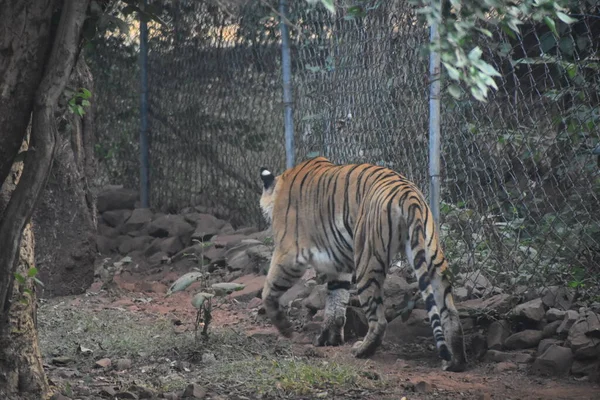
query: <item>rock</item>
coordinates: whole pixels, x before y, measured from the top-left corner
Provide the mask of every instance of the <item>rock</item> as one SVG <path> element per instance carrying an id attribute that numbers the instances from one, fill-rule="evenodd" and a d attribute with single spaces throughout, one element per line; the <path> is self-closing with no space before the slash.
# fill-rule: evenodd
<path id="1" fill-rule="evenodd" d="M 505 361 L 499 363 L 495 365 L 494 370 L 497 372 L 504 372 L 513 370 L 517 370 L 518 368 L 517 364 L 516 364 L 512 362 Z"/>
<path id="2" fill-rule="evenodd" d="M 541 331 L 528 329 L 514 334 L 510 336 L 505 340 L 504 345 L 506 348 L 511 350 L 532 348 L 537 346 L 542 339 L 543 335 Z"/>
<path id="3" fill-rule="evenodd" d="M 149 226 L 151 222 L 153 217 L 153 213 L 150 209 L 146 208 L 137 208 L 132 212 L 130 217 L 126 220 L 121 229 L 121 233 L 125 233 L 139 231 Z"/>
<path id="4" fill-rule="evenodd" d="M 191 237 L 194 229 L 182 216 L 169 214 L 158 217 L 149 224 L 148 231 L 149 235 L 159 238 L 174 237 L 180 238 L 182 243 L 186 244 L 189 243 Z"/>
<path id="5" fill-rule="evenodd" d="M 252 272 L 259 274 L 267 275 L 269 269 L 273 251 L 268 247 L 264 245 L 260 245 L 248 249 L 247 254 L 252 262 Z"/>
<path id="6" fill-rule="evenodd" d="M 506 294 L 498 294 L 485 299 L 474 299 L 455 304 L 458 310 L 466 313 L 475 312 L 486 312 L 493 311 L 499 314 L 503 314 L 509 311 L 514 305 L 517 299 L 516 297 Z"/>
<path id="7" fill-rule="evenodd" d="M 217 248 L 213 246 L 213 247 L 208 248 L 204 253 L 204 257 L 208 259 L 212 263 L 218 262 L 222 260 L 223 261 L 223 265 L 225 265 L 225 256 L 226 250 L 223 248 Z"/>
<path id="8" fill-rule="evenodd" d="M 198 399 L 204 399 L 207 393 L 207 391 L 203 386 L 193 383 L 187 386 L 183 393 L 183 397 L 185 398 Z"/>
<path id="9" fill-rule="evenodd" d="M 316 285 L 308 297 L 302 301 L 302 305 L 314 312 L 321 310 L 325 308 L 326 300 L 328 291 L 326 285 Z"/>
<path id="10" fill-rule="evenodd" d="M 162 264 L 162 263 L 167 261 L 169 258 L 168 254 L 162 251 L 160 251 L 147 258 L 147 260 L 149 265 L 152 266 L 156 266 Z"/>
<path id="11" fill-rule="evenodd" d="M 219 233 L 226 224 L 226 221 L 221 220 L 209 214 L 197 213 L 192 213 L 184 215 L 185 220 L 195 226 L 195 229 L 191 237 L 194 239 L 201 241 L 207 241 Z"/>
<path id="12" fill-rule="evenodd" d="M 123 210 L 115 210 L 107 211 L 102 214 L 102 219 L 110 226 L 116 228 L 121 226 L 131 215 L 133 211 L 125 209 Z"/>
<path id="13" fill-rule="evenodd" d="M 480 333 L 476 333 L 470 336 L 470 342 L 467 351 L 471 354 L 474 359 L 481 360 L 485 355 L 488 349 L 486 337 Z"/>
<path id="14" fill-rule="evenodd" d="M 563 321 L 565 314 L 566 316 L 566 311 L 560 310 L 556 308 L 550 308 L 546 313 L 546 318 L 548 322 L 558 321 L 559 320 Z"/>
<path id="15" fill-rule="evenodd" d="M 116 391 L 113 387 L 109 386 L 106 386 L 102 388 L 99 393 L 100 396 L 105 397 L 114 398 L 117 392 Z"/>
<path id="16" fill-rule="evenodd" d="M 118 248 L 120 254 L 125 255 L 137 250 L 143 250 L 152 242 L 153 238 L 149 236 L 141 236 L 137 237 L 121 236 L 122 240 Z"/>
<path id="17" fill-rule="evenodd" d="M 232 270 L 241 270 L 247 273 L 253 273 L 257 272 L 252 259 L 248 251 L 251 248 L 257 246 L 263 246 L 261 242 L 253 239 L 245 239 L 232 248 L 226 251 L 225 257 L 228 267 Z"/>
<path id="18" fill-rule="evenodd" d="M 398 314 L 406 305 L 405 295 L 408 293 L 412 299 L 414 292 L 413 288 L 407 283 L 406 279 L 398 275 L 388 275 L 384 282 L 384 300 L 385 312 L 387 320 L 390 321 L 395 318 Z"/>
<path id="19" fill-rule="evenodd" d="M 147 258 L 159 252 L 162 252 L 170 256 L 175 254 L 183 249 L 183 245 L 181 241 L 178 237 L 170 237 L 166 238 L 155 238 L 147 249 L 145 250 L 144 254 Z"/>
<path id="20" fill-rule="evenodd" d="M 568 310 L 566 313 L 562 322 L 557 329 L 556 333 L 562 336 L 568 334 L 568 333 L 571 328 L 579 318 L 579 313 L 576 311 L 572 310 Z"/>
<path id="21" fill-rule="evenodd" d="M 563 286 L 552 286 L 547 288 L 543 291 L 542 298 L 543 303 L 548 307 L 561 309 L 562 310 L 567 310 L 571 307 L 574 297 L 574 291 L 570 288 Z"/>
<path id="22" fill-rule="evenodd" d="M 101 254 L 106 255 L 114 253 L 118 247 L 118 243 L 116 239 L 106 237 L 102 236 L 96 236 L 95 241 L 96 239 L 96 245 L 97 251 Z"/>
<path id="23" fill-rule="evenodd" d="M 247 306 L 247 308 L 251 309 L 260 308 L 262 305 L 262 299 L 258 297 L 253 297 L 249 302 Z"/>
<path id="24" fill-rule="evenodd" d="M 386 340 L 392 343 L 403 344 L 415 342 L 418 337 L 432 337 L 433 335 L 431 327 L 427 319 L 428 318 L 426 310 L 418 309 L 414 309 L 405 323 L 401 316 L 397 317 L 388 324 L 385 336 Z"/>
<path id="25" fill-rule="evenodd" d="M 347 340 L 351 338 L 363 338 L 367 334 L 368 330 L 368 322 L 365 314 L 360 308 L 349 306 L 346 310 L 346 323 L 344 327 L 344 340 Z"/>
<path id="26" fill-rule="evenodd" d="M 265 276 L 259 275 L 250 274 L 241 277 L 235 280 L 235 284 L 236 283 L 244 285 L 243 289 L 239 291 L 236 291 L 228 295 L 228 297 L 236 300 L 242 302 L 246 302 L 260 295 L 262 292 L 266 278 Z"/>
<path id="27" fill-rule="evenodd" d="M 511 314 L 519 318 L 522 318 L 531 321 L 536 322 L 540 322 L 544 318 L 545 314 L 545 308 L 541 298 L 538 298 L 516 306 L 512 311 Z"/>
<path id="28" fill-rule="evenodd" d="M 458 280 L 459 285 L 464 287 L 470 293 L 475 293 L 481 295 L 491 293 L 493 286 L 489 280 L 485 276 L 481 271 L 471 272 L 472 273 L 462 274 L 458 274 Z"/>
<path id="29" fill-rule="evenodd" d="M 103 358 L 95 362 L 95 365 L 96 367 L 105 368 L 105 369 L 110 367 L 111 365 L 112 364 L 110 359 L 108 358 Z"/>
<path id="30" fill-rule="evenodd" d="M 418 393 L 430 393 L 433 391 L 433 387 L 431 383 L 423 381 L 419 381 L 415 386 L 415 391 Z"/>
<path id="31" fill-rule="evenodd" d="M 587 314 L 580 317 L 573 325 L 570 329 L 568 335 L 567 342 L 574 354 L 575 358 L 581 360 L 595 358 L 600 355 L 600 317 L 596 314 L 592 312 L 588 312 Z"/>
<path id="32" fill-rule="evenodd" d="M 115 238 L 119 236 L 120 234 L 119 230 L 116 229 L 106 224 L 99 221 L 98 226 L 98 231 L 99 235 L 109 238 Z"/>
<path id="33" fill-rule="evenodd" d="M 509 322 L 505 320 L 500 320 L 498 321 L 494 321 L 490 326 L 487 335 L 487 343 L 488 349 L 497 350 L 501 350 L 505 341 L 511 334 Z"/>
<path id="34" fill-rule="evenodd" d="M 58 356 L 60 357 L 55 357 L 51 359 L 51 363 L 55 365 L 66 365 L 74 362 L 75 361 L 72 357 L 66 356 Z"/>
<path id="35" fill-rule="evenodd" d="M 546 349 L 553 345 L 558 345 L 562 344 L 560 340 L 551 338 L 547 338 L 540 341 L 539 346 L 538 344 L 537 354 L 540 355 L 544 353 Z"/>
<path id="36" fill-rule="evenodd" d="M 600 375 L 600 360 L 574 360 L 574 361 L 571 367 L 571 374 L 577 376 L 591 376 L 596 377 Z"/>
<path id="37" fill-rule="evenodd" d="M 130 369 L 132 365 L 132 361 L 129 359 L 120 359 L 118 360 L 117 361 L 115 367 L 117 371 L 121 371 Z"/>
<path id="38" fill-rule="evenodd" d="M 464 301 L 469 299 L 469 294 L 467 288 L 463 287 L 457 287 L 453 292 L 454 298 L 458 301 Z"/>
<path id="39" fill-rule="evenodd" d="M 156 396 L 155 392 L 151 389 L 146 387 L 137 385 L 133 385 L 128 389 L 129 391 L 137 394 L 139 399 L 148 399 L 155 398 Z"/>
<path id="40" fill-rule="evenodd" d="M 246 286 L 244 284 L 233 282 L 223 282 L 219 283 L 215 283 L 210 286 L 214 291 L 216 296 L 222 296 L 226 295 L 243 290 Z"/>
<path id="41" fill-rule="evenodd" d="M 127 209 L 131 210 L 134 209 L 135 204 L 138 199 L 138 195 L 136 191 L 122 188 L 113 188 L 100 192 L 97 197 L 97 208 L 98 212 L 103 213 L 107 211 L 123 209 Z"/>
<path id="42" fill-rule="evenodd" d="M 202 362 L 206 364 L 212 364 L 216 362 L 216 358 L 214 354 L 212 353 L 203 353 L 202 356 Z"/>
<path id="43" fill-rule="evenodd" d="M 224 235 L 218 235 L 214 237 L 212 241 L 215 247 L 223 247 L 227 249 L 233 248 L 235 246 L 239 244 L 243 240 L 248 238 L 244 235 L 234 234 L 228 234 Z"/>
<path id="44" fill-rule="evenodd" d="M 115 397 L 117 399 L 129 399 L 138 400 L 139 398 L 137 394 L 130 392 L 126 391 L 116 392 Z"/>
<path id="45" fill-rule="evenodd" d="M 544 338 L 548 338 L 554 336 L 556 333 L 558 328 L 562 323 L 562 321 L 554 321 L 544 326 L 544 327 L 542 331 L 543 335 Z"/>
<path id="46" fill-rule="evenodd" d="M 558 376 L 566 375 L 569 371 L 573 362 L 573 354 L 569 348 L 555 345 L 552 345 L 547 348 L 545 352 L 535 360 L 532 366 L 532 372 L 543 375 Z"/>
<path id="47" fill-rule="evenodd" d="M 290 289 L 281 296 L 279 301 L 282 306 L 287 307 L 296 299 L 305 299 L 310 295 L 313 290 L 313 288 L 306 285 L 306 283 L 303 279 L 299 279 Z"/>
<path id="48" fill-rule="evenodd" d="M 71 398 L 65 396 L 60 393 L 54 393 L 50 398 L 50 400 L 71 400 Z"/>
<path id="49" fill-rule="evenodd" d="M 528 363 L 532 361 L 534 357 L 530 354 L 525 352 L 505 352 L 494 350 L 488 350 L 484 358 L 485 361 L 492 362 L 502 362 L 509 361 L 517 363 Z"/>

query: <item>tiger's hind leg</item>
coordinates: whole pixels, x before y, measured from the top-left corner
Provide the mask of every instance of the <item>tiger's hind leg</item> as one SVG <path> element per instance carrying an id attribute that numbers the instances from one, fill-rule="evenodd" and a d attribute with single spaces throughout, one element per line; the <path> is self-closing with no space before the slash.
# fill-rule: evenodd
<path id="1" fill-rule="evenodd" d="M 273 324 L 284 337 L 291 337 L 293 333 L 292 325 L 287 318 L 281 306 L 279 301 L 282 295 L 296 283 L 303 275 L 306 270 L 306 265 L 297 263 L 296 257 L 286 252 L 285 254 L 277 249 L 273 253 L 270 266 L 262 292 L 263 305 L 267 315 Z"/>
<path id="2" fill-rule="evenodd" d="M 355 260 L 357 272 L 357 292 L 361 306 L 366 315 L 368 323 L 368 332 L 364 339 L 355 343 L 352 350 L 353 354 L 358 358 L 366 358 L 373 354 L 383 341 L 387 326 L 387 321 L 385 315 L 383 291 L 383 287 L 386 276 L 388 258 L 387 249 L 389 243 L 382 247 L 375 247 L 370 238 L 366 240 L 355 241 Z M 365 237 L 359 228 L 357 237 Z M 387 241 L 384 234 L 381 238 L 374 239 Z"/>
<path id="3" fill-rule="evenodd" d="M 337 346 L 343 344 L 344 340 L 344 328 L 346 321 L 346 310 L 349 300 L 349 290 L 351 286 L 352 274 L 341 274 L 337 278 L 328 280 L 327 285 L 328 290 L 324 315 L 324 320 L 320 334 L 316 337 L 315 346 Z"/>

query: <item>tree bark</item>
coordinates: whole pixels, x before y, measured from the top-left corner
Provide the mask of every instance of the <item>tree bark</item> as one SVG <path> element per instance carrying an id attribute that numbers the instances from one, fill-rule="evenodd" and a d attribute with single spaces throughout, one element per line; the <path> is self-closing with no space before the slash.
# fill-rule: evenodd
<path id="1" fill-rule="evenodd" d="M 0 0 L 0 187 L 5 181 L 25 136 L 26 131 L 30 121 L 35 94 L 41 79 L 50 44 L 51 15 L 55 9 L 56 0 L 29 0 L 25 1 L 11 0 Z"/>
<path id="2" fill-rule="evenodd" d="M 33 103 L 33 112 L 31 127 L 31 137 L 26 154 L 22 174 L 17 178 L 13 175 L 3 182 L 3 188 L 9 182 L 19 180 L 0 219 L 0 309 L 0 387 L 6 399 L 42 399 L 47 397 L 48 389 L 41 363 L 35 323 L 35 292 L 24 292 L 28 285 L 33 285 L 28 278 L 24 284 L 15 284 L 15 273 L 19 267 L 27 270 L 27 263 L 19 263 L 19 255 L 26 251 L 33 258 L 33 239 L 29 223 L 35 207 L 47 180 L 53 161 L 57 131 L 54 111 L 75 63 L 81 30 L 90 0 L 65 0 L 51 52 L 45 65 L 43 78 L 26 107 L 28 114 Z M 13 110 L 10 88 L 17 91 L 22 84 L 19 80 L 31 78 L 17 74 L 16 77 L 4 77 L 0 91 L 3 109 Z M 25 135 L 27 124 L 13 122 L 10 115 L 6 117 L 5 111 L 0 109 L 0 114 L 4 116 L 0 129 L 22 139 Z M 37 7 L 31 5 L 23 11 L 23 25 L 32 24 L 49 25 L 51 13 L 43 14 L 48 17 L 42 21 L 32 21 L 29 15 L 30 10 L 40 7 L 37 1 Z M 25 47 L 11 48 L 17 55 L 8 60 L 28 60 L 20 52 L 28 53 L 33 49 L 37 49 L 38 43 L 27 42 Z M 18 1 L 5 1 L 0 4 L 0 10 L 4 13 L 23 6 Z M 31 295 L 29 308 L 14 300 L 20 293 Z M 7 150 L 15 153 L 6 155 L 12 163 L 19 148 L 9 141 Z M 11 38 L 19 36 L 24 28 L 9 32 Z M 4 27 L 7 23 L 3 14 L 1 18 L 4 33 L 8 30 Z M 21 113 L 15 113 L 12 118 L 21 119 Z M 3 45 L 0 50 L 6 53 L 7 46 Z M 11 130 L 23 129 L 18 133 Z M 0 149 L 6 143 L 0 142 Z M 24 232 L 26 241 L 22 242 Z"/>
<path id="3" fill-rule="evenodd" d="M 24 399 L 42 399 L 49 390 L 48 384 L 44 374 L 37 335 L 36 317 L 35 284 L 29 279 L 22 283 L 16 282 L 13 291 L 11 301 L 12 305 L 7 314 L 8 323 L 0 324 L 0 398 L 9 400 Z M 19 254 L 19 258 L 16 272 L 22 276 L 26 277 L 30 268 L 34 267 L 34 239 L 31 225 L 27 224 L 23 233 Z M 7 200 L 21 177 L 23 166 L 23 162 L 16 162 L 13 167 L 9 178 L 2 187 L 0 199 L 0 211 L 4 209 Z M 25 141 L 24 150 L 28 149 Z"/>

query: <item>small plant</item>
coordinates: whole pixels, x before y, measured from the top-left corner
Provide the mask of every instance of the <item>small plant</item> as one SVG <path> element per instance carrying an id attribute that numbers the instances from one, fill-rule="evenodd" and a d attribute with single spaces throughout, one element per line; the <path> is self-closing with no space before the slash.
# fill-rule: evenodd
<path id="1" fill-rule="evenodd" d="M 76 92 L 66 91 L 65 90 L 65 94 L 70 97 L 68 101 L 68 104 L 70 112 L 76 114 L 81 117 L 85 114 L 85 107 L 89 107 L 91 104 L 89 100 L 91 97 L 91 92 L 84 88 L 80 88 Z"/>
<path id="2" fill-rule="evenodd" d="M 27 276 L 24 276 L 16 272 L 14 274 L 15 278 L 19 284 L 24 285 L 26 284 L 28 279 L 32 280 L 39 285 L 44 286 L 42 282 L 36 277 L 38 273 L 38 269 L 32 266 L 27 272 Z M 32 297 L 34 295 L 31 289 L 26 288 L 22 291 Z M 25 297 L 23 297 L 19 300 L 24 304 L 28 304 L 28 299 Z"/>

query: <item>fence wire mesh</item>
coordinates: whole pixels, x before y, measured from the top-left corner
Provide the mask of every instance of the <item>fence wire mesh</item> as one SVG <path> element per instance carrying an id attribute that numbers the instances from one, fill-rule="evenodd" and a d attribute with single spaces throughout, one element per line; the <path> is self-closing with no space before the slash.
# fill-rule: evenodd
<path id="1" fill-rule="evenodd" d="M 591 151 L 600 142 L 599 79 L 600 20 L 596 11 L 583 8 L 572 26 L 557 24 L 560 34 L 557 38 L 542 24 L 524 24 L 521 37 L 512 38 L 500 32 L 480 44 L 486 59 L 503 74 L 497 81 L 499 89 L 483 104 L 466 95 L 460 101 L 445 95 L 442 100 L 442 240 L 453 270 L 465 274 L 482 274 L 474 288 L 478 296 L 501 289 L 515 291 L 565 284 L 585 293 L 598 295 L 600 271 L 600 164 Z M 150 1 L 160 7 L 163 24 L 149 24 L 149 97 L 151 205 L 168 212 L 199 203 L 239 224 L 263 224 L 257 201 L 261 190 L 257 172 L 262 165 L 280 173 L 285 165 L 280 32 L 277 0 L 181 2 Z M 406 0 L 375 1 L 365 17 L 352 18 L 341 8 L 335 17 L 303 0 L 289 4 L 296 154 L 298 162 L 317 153 L 338 162 L 368 162 L 388 166 L 413 180 L 428 196 L 428 59 L 422 48 L 430 35 Z M 137 44 L 116 35 L 93 55 L 99 89 L 98 112 L 99 152 L 108 181 L 136 187 L 139 181 L 137 138 L 139 131 Z"/>

